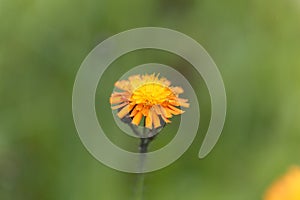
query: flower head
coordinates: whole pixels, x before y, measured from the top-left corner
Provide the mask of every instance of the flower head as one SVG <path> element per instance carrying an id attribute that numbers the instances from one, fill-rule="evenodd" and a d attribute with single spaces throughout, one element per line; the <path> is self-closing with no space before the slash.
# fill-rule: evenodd
<path id="1" fill-rule="evenodd" d="M 299 200 L 300 198 L 300 168 L 298 167 L 292 167 L 289 172 L 279 180 L 272 185 L 266 193 L 264 200 Z"/>
<path id="2" fill-rule="evenodd" d="M 189 103 L 186 102 L 189 100 L 185 99 L 179 98 L 179 94 L 184 92 L 181 87 L 171 87 L 171 82 L 165 78 L 159 78 L 159 75 L 154 74 L 150 75 L 146 74 L 147 75 L 136 75 L 132 76 L 127 80 L 122 80 L 115 83 L 115 86 L 123 92 L 115 92 L 111 95 L 110 99 L 110 103 L 113 105 L 112 109 L 119 109 L 118 117 L 122 119 L 126 116 L 128 116 L 132 118 L 131 124 L 139 125 L 143 117 L 145 117 L 145 126 L 150 129 L 157 128 L 161 126 L 161 119 L 166 123 L 170 123 L 172 121 L 168 120 L 174 115 L 178 115 L 184 113 L 179 107 L 189 107 Z"/>

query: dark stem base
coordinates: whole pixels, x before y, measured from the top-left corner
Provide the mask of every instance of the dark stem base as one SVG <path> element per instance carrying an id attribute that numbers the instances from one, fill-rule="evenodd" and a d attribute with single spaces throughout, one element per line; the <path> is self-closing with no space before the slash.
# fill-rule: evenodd
<path id="1" fill-rule="evenodd" d="M 150 143 L 154 138 L 155 136 L 147 138 L 141 138 L 141 141 L 139 147 L 139 152 L 142 153 L 147 153 L 148 151 L 148 147 Z"/>

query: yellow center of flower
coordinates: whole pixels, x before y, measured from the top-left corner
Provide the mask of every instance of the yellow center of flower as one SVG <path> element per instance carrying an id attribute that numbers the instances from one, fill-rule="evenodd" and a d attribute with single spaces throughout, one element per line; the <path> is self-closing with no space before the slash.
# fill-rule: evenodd
<path id="1" fill-rule="evenodd" d="M 175 96 L 173 92 L 170 88 L 164 86 L 164 85 L 156 83 L 148 83 L 144 84 L 134 90 L 130 99 L 133 102 L 136 104 L 143 104 L 147 106 L 158 105 L 159 105 L 169 100 L 170 98 Z"/>

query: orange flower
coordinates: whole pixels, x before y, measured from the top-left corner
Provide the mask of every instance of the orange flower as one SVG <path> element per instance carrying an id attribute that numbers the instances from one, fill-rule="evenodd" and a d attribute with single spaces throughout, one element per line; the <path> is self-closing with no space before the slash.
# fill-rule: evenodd
<path id="1" fill-rule="evenodd" d="M 186 99 L 179 98 L 179 94 L 184 92 L 181 87 L 170 87 L 171 82 L 165 78 L 159 78 L 159 75 L 154 74 L 150 75 L 146 74 L 141 76 L 139 75 L 130 76 L 128 80 L 122 80 L 115 83 L 115 86 L 124 91 L 120 92 L 115 92 L 111 95 L 110 100 L 111 105 L 116 104 L 112 109 L 120 109 L 117 116 L 121 119 L 129 115 L 132 119 L 131 123 L 135 125 L 139 125 L 143 117 L 145 117 L 145 124 L 147 128 L 151 129 L 160 127 L 161 125 L 160 119 L 164 120 L 164 122 L 168 123 L 172 122 L 169 119 L 174 115 L 178 115 L 185 112 L 178 108 L 180 106 L 185 107 L 189 107 L 189 104 Z"/>
<path id="2" fill-rule="evenodd" d="M 265 200 L 300 200 L 300 168 L 298 167 L 294 167 L 290 169 L 288 173 L 279 180 L 272 185 L 266 193 L 264 199 Z"/>

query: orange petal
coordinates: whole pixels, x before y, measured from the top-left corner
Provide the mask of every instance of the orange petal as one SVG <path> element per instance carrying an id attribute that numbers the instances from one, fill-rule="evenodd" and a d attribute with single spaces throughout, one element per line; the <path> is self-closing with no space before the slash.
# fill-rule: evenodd
<path id="1" fill-rule="evenodd" d="M 113 111 L 114 110 L 115 110 L 123 107 L 127 105 L 128 103 L 129 102 L 124 102 L 124 103 L 111 107 Z"/>
<path id="2" fill-rule="evenodd" d="M 138 112 L 134 117 L 132 121 L 132 124 L 134 124 L 138 126 L 139 125 L 141 120 L 143 116 L 142 112 Z"/>
<path id="3" fill-rule="evenodd" d="M 161 111 L 160 107 L 158 105 L 154 105 L 153 107 L 155 112 L 159 115 L 163 114 L 161 112 Z"/>
<path id="4" fill-rule="evenodd" d="M 131 109 L 131 105 L 128 105 L 126 106 L 120 110 L 121 111 L 117 114 L 118 116 L 118 117 L 122 119 L 123 118 L 130 112 L 132 108 Z"/>
<path id="5" fill-rule="evenodd" d="M 171 82 L 165 78 L 164 77 L 160 79 L 160 82 L 164 84 L 165 86 L 169 87 L 171 84 Z"/>
<path id="6" fill-rule="evenodd" d="M 139 111 L 137 110 L 137 106 L 135 106 L 130 115 L 130 117 L 134 117 Z"/>
<path id="7" fill-rule="evenodd" d="M 171 88 L 174 93 L 179 94 L 183 93 L 185 91 L 180 87 L 173 87 Z"/>
<path id="8" fill-rule="evenodd" d="M 110 102 L 111 104 L 115 104 L 119 103 L 124 102 L 124 98 L 120 95 L 114 95 L 113 97 L 113 94 L 110 98 Z"/>
<path id="9" fill-rule="evenodd" d="M 136 107 L 137 110 L 140 111 L 143 109 L 143 105 L 141 104 L 137 104 Z"/>
<path id="10" fill-rule="evenodd" d="M 123 80 L 122 81 L 118 81 L 115 83 L 115 87 L 116 87 L 122 90 L 126 91 L 130 91 L 131 90 L 129 81 Z"/>
<path id="11" fill-rule="evenodd" d="M 141 112 L 142 112 L 142 113 L 144 116 L 148 116 L 149 111 L 149 107 L 144 107 Z"/>
<path id="12" fill-rule="evenodd" d="M 180 106 L 188 108 L 190 105 L 189 103 L 181 102 L 179 102 L 179 104 Z"/>
<path id="13" fill-rule="evenodd" d="M 169 112 L 168 112 L 166 108 L 162 106 L 160 106 L 160 111 L 161 109 L 162 115 L 166 118 L 171 118 L 172 116 L 173 115 Z"/>
<path id="14" fill-rule="evenodd" d="M 149 109 L 148 114 L 146 118 L 146 128 L 152 129 L 153 127 L 152 122 L 153 124 L 152 117 L 152 111 L 150 110 Z"/>
<path id="15" fill-rule="evenodd" d="M 187 99 L 177 98 L 177 100 L 180 106 L 182 106 L 188 108 L 190 104 L 186 102 L 189 101 Z"/>
<path id="16" fill-rule="evenodd" d="M 171 121 L 162 115 L 161 114 L 162 119 L 167 123 L 171 123 Z"/>
<path id="17" fill-rule="evenodd" d="M 160 120 L 156 112 L 154 111 L 152 111 L 152 116 L 154 127 L 155 128 L 157 128 L 161 126 Z"/>
<path id="18" fill-rule="evenodd" d="M 182 102 L 187 102 L 188 100 L 189 99 L 177 98 L 177 101 Z"/>
<path id="19" fill-rule="evenodd" d="M 167 123 L 171 123 L 171 122 L 166 116 L 167 113 L 165 109 L 161 106 L 159 106 L 160 112 L 161 110 L 161 115 L 160 115 L 165 122 Z M 169 115 L 167 116 L 171 117 L 173 116 L 169 113 Z"/>
<path id="20" fill-rule="evenodd" d="M 169 110 L 168 108 L 168 110 L 170 113 L 174 115 L 178 115 L 183 113 L 185 112 L 171 105 L 168 105 Z"/>
<path id="21" fill-rule="evenodd" d="M 139 86 L 141 82 L 141 78 L 140 75 L 135 75 L 128 78 L 128 80 L 129 80 L 131 85 L 132 85 L 133 88 L 135 88 Z"/>
<path id="22" fill-rule="evenodd" d="M 169 100 L 169 102 L 170 104 L 175 106 L 179 106 L 179 102 L 176 100 Z"/>

